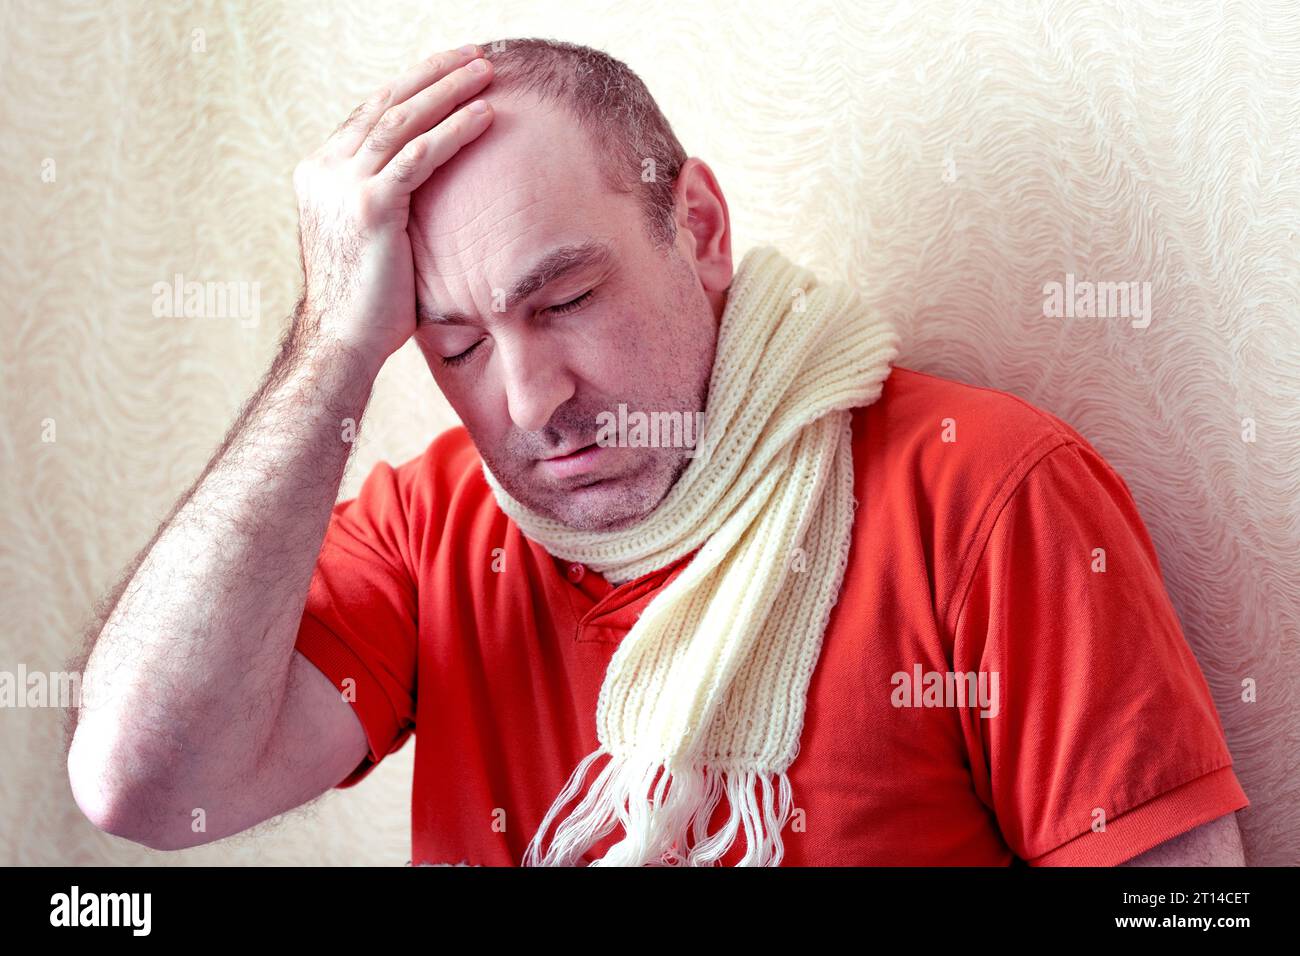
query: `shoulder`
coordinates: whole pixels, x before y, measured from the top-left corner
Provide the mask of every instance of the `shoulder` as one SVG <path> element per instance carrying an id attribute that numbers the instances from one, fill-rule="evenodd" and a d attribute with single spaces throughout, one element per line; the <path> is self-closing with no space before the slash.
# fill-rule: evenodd
<path id="1" fill-rule="evenodd" d="M 372 467 L 358 495 L 358 504 L 374 523 L 405 539 L 412 553 L 426 553 L 450 531 L 467 532 L 482 530 L 484 522 L 493 523 L 499 514 L 481 469 L 481 458 L 464 425 L 458 425 L 437 434 L 419 455 L 396 464 L 381 460 Z"/>
<path id="2" fill-rule="evenodd" d="M 865 449 L 888 450 L 892 459 L 922 470 L 925 476 L 937 471 L 969 470 L 1013 463 L 1031 453 L 1071 442 L 1086 443 L 1082 436 L 1058 417 L 1013 394 L 993 388 L 972 385 L 897 365 L 883 384 L 880 398 L 874 404 L 855 410 L 855 441 Z"/>
<path id="3" fill-rule="evenodd" d="M 949 599 L 961 590 L 998 521 L 1013 500 L 1031 495 L 1034 508 L 1050 522 L 1088 508 L 1103 497 L 1129 503 L 1128 490 L 1119 476 L 1081 434 L 1058 417 L 1007 391 L 971 385 L 897 365 L 883 384 L 880 399 L 853 412 L 855 495 L 868 516 L 860 533 L 870 526 L 917 542 L 928 567 L 940 617 L 944 617 Z M 898 538 L 891 547 L 904 547 Z"/>
<path id="4" fill-rule="evenodd" d="M 868 486 L 861 490 L 893 500 L 913 497 L 938 510 L 958 511 L 967 516 L 980 504 L 991 503 L 1009 494 L 1027 473 L 1056 450 L 1073 446 L 1096 456 L 1096 452 L 1076 430 L 1054 415 L 1006 391 L 972 385 L 903 367 L 895 367 L 883 384 L 880 397 L 874 404 L 853 410 L 854 468 L 861 471 Z"/>
<path id="5" fill-rule="evenodd" d="M 472 484 L 476 476 L 485 488 L 487 483 L 482 481 L 480 456 L 466 428 L 462 425 L 456 425 L 443 431 L 433 438 L 420 455 L 404 462 L 395 468 L 398 483 L 408 494 L 432 491 L 445 494 L 456 491 L 468 482 Z"/>

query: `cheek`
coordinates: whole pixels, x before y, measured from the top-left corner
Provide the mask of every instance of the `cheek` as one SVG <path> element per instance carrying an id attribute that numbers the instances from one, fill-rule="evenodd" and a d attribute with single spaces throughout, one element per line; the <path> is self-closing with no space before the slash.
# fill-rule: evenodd
<path id="1" fill-rule="evenodd" d="M 420 351 L 436 381 L 438 380 L 440 362 L 438 353 L 433 347 L 431 342 L 427 336 L 417 332 L 411 337 Z"/>
<path id="2" fill-rule="evenodd" d="M 607 359 L 616 383 L 628 391 L 657 394 L 681 384 L 684 379 L 694 375 L 697 352 L 707 348 L 707 328 L 700 328 L 689 315 L 677 310 L 667 310 L 659 313 L 646 313 L 633 316 L 620 330 L 616 343 L 608 352 L 613 356 Z"/>
<path id="3" fill-rule="evenodd" d="M 440 369 L 434 375 L 435 384 L 461 424 L 465 426 L 475 444 L 490 456 L 504 447 L 513 426 L 509 416 L 504 393 L 488 391 L 482 381 L 467 375 L 458 375 L 454 369 Z M 435 355 L 432 361 L 440 365 L 439 358 Z"/>
<path id="4" fill-rule="evenodd" d="M 443 367 L 440 354 L 430 343 L 417 339 L 417 345 L 422 353 L 438 391 L 465 426 L 473 432 L 469 422 L 478 417 L 478 409 L 474 407 L 472 394 L 470 390 L 459 385 L 460 378 L 455 373 L 453 369 Z"/>
<path id="5" fill-rule="evenodd" d="M 598 329 L 586 335 L 579 333 L 574 336 L 567 349 L 574 373 L 606 394 L 636 391 L 649 378 L 660 378 L 664 373 L 663 341 L 666 337 L 662 318 L 631 310 L 607 318 L 601 322 Z"/>
<path id="6" fill-rule="evenodd" d="M 465 391 L 453 397 L 443 392 L 460 422 L 466 429 L 480 453 L 498 468 L 506 469 L 505 465 L 499 463 L 509 458 L 506 449 L 512 426 L 507 414 L 497 415 L 488 401 L 476 391 Z"/>

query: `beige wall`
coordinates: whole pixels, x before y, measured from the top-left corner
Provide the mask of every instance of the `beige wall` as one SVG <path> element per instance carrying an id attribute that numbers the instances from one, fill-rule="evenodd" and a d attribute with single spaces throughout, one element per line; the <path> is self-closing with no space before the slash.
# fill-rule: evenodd
<path id="1" fill-rule="evenodd" d="M 978 4 L 803 2 L 794 21 L 778 5 L 732 18 L 725 6 L 622 4 L 616 18 L 576 3 L 201 3 L 180 14 L 167 5 L 0 3 L 0 114 L 3 197 L 0 471 L 0 669 L 58 670 L 95 603 L 203 465 L 260 375 L 298 290 L 292 169 L 372 86 L 432 50 L 502 36 L 546 35 L 601 46 L 641 72 L 690 152 L 710 162 L 729 197 L 737 252 L 769 240 L 828 275 L 851 278 L 906 330 L 903 364 L 1012 391 L 1072 422 L 1125 476 L 1151 529 L 1174 601 L 1211 684 L 1252 807 L 1240 816 L 1254 863 L 1300 863 L 1297 779 L 1300 495 L 1300 16 L 1288 1 L 1177 5 L 1193 12 L 1168 15 L 1166 1 L 1033 4 L 976 15 Z M 0 709 L 0 863 L 405 863 L 412 744 L 361 784 L 240 837 L 180 854 L 158 854 L 97 832 L 77 812 L 60 762 L 58 710 Z M 409 345 L 385 368 L 342 492 L 350 496 L 376 459 L 407 460 L 453 419 Z M 1072 271 L 1080 278 L 1152 282 L 1154 317 L 1145 330 L 1118 319 L 1069 324 L 1042 316 L 1042 285 Z M 259 282 L 261 322 L 154 318 L 151 286 L 180 272 L 188 279 Z M 1239 701 L 1244 678 L 1258 681 L 1258 703 Z M 1241 441 L 1242 418 L 1256 419 L 1257 441 Z"/>

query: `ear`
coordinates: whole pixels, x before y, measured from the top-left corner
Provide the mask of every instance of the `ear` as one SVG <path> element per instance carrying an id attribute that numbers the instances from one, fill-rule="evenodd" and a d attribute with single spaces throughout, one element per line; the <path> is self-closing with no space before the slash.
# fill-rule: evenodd
<path id="1" fill-rule="evenodd" d="M 676 224 L 678 229 L 678 242 L 683 254 L 692 263 L 706 293 L 723 294 L 731 283 L 733 271 L 731 254 L 729 213 L 724 195 L 710 167 L 700 159 L 691 156 L 682 166 L 674 187 Z"/>

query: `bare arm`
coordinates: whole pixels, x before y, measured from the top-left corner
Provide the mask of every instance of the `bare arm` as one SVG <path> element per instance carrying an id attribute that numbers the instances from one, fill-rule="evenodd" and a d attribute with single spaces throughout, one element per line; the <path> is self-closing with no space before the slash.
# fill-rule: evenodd
<path id="1" fill-rule="evenodd" d="M 194 488 L 184 498 L 138 566 L 101 631 L 81 677 L 83 702 L 69 753 L 69 775 L 79 805 L 95 824 L 124 836 L 147 836 L 180 811 L 221 806 L 265 749 L 284 696 L 294 642 L 312 572 L 351 446 L 341 438 L 344 418 L 361 418 L 377 368 L 341 347 L 310 349 L 288 338 L 265 381 Z"/>
<path id="2" fill-rule="evenodd" d="M 82 670 L 82 705 L 75 713 L 68 755 L 69 782 L 81 810 L 100 828 L 161 849 L 195 845 L 241 830 L 325 792 L 360 761 L 366 746 L 359 720 L 324 676 L 294 650 L 308 589 L 352 443 L 343 439 L 345 419 L 359 422 L 379 368 L 415 329 L 413 263 L 406 229 L 410 194 L 463 145 L 484 131 L 492 114 L 453 108 L 483 88 L 492 73 L 467 70 L 477 52 L 451 52 L 424 60 L 359 106 L 320 149 L 298 165 L 293 178 L 299 201 L 304 293 L 273 366 L 195 485 L 182 497 L 111 601 Z M 190 823 L 201 809 L 207 830 L 195 833 Z"/>
<path id="3" fill-rule="evenodd" d="M 1161 844 L 1121 864 L 1122 866 L 1245 866 L 1243 845 L 1235 813 L 1230 813 Z"/>

